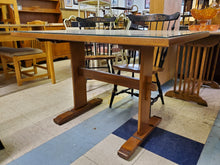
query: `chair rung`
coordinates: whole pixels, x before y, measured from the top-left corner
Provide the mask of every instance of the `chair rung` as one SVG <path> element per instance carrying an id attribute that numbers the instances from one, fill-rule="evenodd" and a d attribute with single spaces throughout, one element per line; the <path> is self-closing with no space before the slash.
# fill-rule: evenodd
<path id="1" fill-rule="evenodd" d="M 151 98 L 151 105 L 152 105 L 158 100 L 159 96 L 160 95 L 155 96 L 157 97 Z"/>
<path id="2" fill-rule="evenodd" d="M 125 71 L 129 72 L 140 73 L 140 65 L 138 64 L 125 64 L 123 65 L 114 65 L 113 68 L 118 70 Z M 165 69 L 158 67 L 153 67 L 153 68 L 152 74 L 154 74 L 158 72 L 161 72 Z"/>
<path id="3" fill-rule="evenodd" d="M 25 75 L 30 77 L 34 75 L 32 74 L 27 73 L 27 71 L 26 71 L 22 71 L 21 73 Z M 30 72 L 30 71 L 29 70 L 29 72 Z"/>
<path id="4" fill-rule="evenodd" d="M 33 65 L 40 68 L 48 70 L 47 69 L 47 67 L 39 65 L 35 64 L 37 65 Z"/>
<path id="5" fill-rule="evenodd" d="M 50 75 L 47 73 L 45 74 L 43 74 L 30 77 L 24 78 L 21 79 L 22 82 L 27 81 L 33 80 L 41 78 L 48 76 Z"/>
<path id="6" fill-rule="evenodd" d="M 85 56 L 85 59 L 88 60 L 95 60 L 108 59 L 115 59 L 116 57 L 115 56 L 103 55 L 96 55 L 92 56 Z"/>
<path id="7" fill-rule="evenodd" d="M 113 68 L 118 70 L 125 71 L 129 72 L 140 73 L 140 65 L 138 64 L 125 64 L 123 65 L 114 65 Z"/>

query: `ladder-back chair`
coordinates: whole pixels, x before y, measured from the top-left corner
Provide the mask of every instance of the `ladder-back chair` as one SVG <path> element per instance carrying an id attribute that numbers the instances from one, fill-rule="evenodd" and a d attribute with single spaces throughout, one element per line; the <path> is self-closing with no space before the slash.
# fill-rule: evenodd
<path id="1" fill-rule="evenodd" d="M 113 61 L 116 57 L 112 53 L 112 49 L 113 45 L 112 44 L 100 43 L 85 43 L 86 55 L 85 57 L 86 65 L 87 68 L 108 68 L 108 72 L 113 72 L 112 67 Z M 110 30 L 113 28 L 116 17 L 97 17 L 83 18 L 77 17 L 76 19 L 79 23 L 79 28 L 87 30 L 92 29 L 106 30 Z M 92 66 L 90 65 L 90 61 L 95 61 L 93 60 L 101 61 L 105 60 L 107 65 L 107 67 L 100 65 L 102 66 Z"/>
<path id="2" fill-rule="evenodd" d="M 180 17 L 180 13 L 178 12 L 170 15 L 162 14 L 138 15 L 128 15 L 127 17 L 130 19 L 131 23 L 130 30 L 174 30 L 176 24 L 176 20 Z M 168 48 L 162 47 L 155 47 L 154 53 L 154 57 L 153 68 L 152 76 L 155 76 L 155 80 L 151 83 L 156 83 L 158 88 L 158 94 L 156 97 L 152 97 L 151 100 L 151 105 L 158 100 L 159 96 L 161 99 L 162 104 L 164 104 L 163 94 L 162 92 L 161 85 L 159 80 L 158 73 L 163 71 L 163 66 L 167 52 Z M 131 52 L 130 50 L 130 57 L 133 59 L 128 60 L 128 64 L 120 65 L 114 65 L 113 68 L 114 70 L 118 70 L 117 74 L 121 74 L 121 71 L 130 72 L 132 73 L 132 77 L 134 77 L 134 73 L 140 73 L 140 53 L 141 52 L 132 50 Z M 113 89 L 109 107 L 111 108 L 113 103 L 114 97 L 122 93 L 127 93 L 132 95 L 139 96 L 139 94 L 133 92 L 133 89 L 126 89 L 119 91 L 118 92 L 117 85 L 114 85 L 114 89 Z"/>
<path id="3" fill-rule="evenodd" d="M 66 30 L 72 27 L 78 27 L 78 22 L 76 20 L 76 16 L 72 15 L 70 17 L 63 20 L 63 24 L 64 24 Z"/>
<path id="4" fill-rule="evenodd" d="M 46 77 L 51 78 L 52 83 L 55 84 L 56 80 L 55 79 L 54 68 L 53 64 L 52 51 L 51 49 L 50 51 L 51 45 L 48 44 L 52 44 L 51 42 L 47 42 L 47 44 L 45 44 L 36 40 L 32 40 L 32 47 L 19 48 L 1 47 L 0 48 L 0 55 L 2 63 L 4 75 L 6 79 L 8 79 L 10 75 L 15 73 L 16 75 L 17 84 L 18 86 L 22 85 L 23 82 L 28 81 L 32 81 L 32 80 L 41 78 Z M 23 61 L 24 60 L 33 60 L 33 69 L 29 69 L 22 68 L 21 61 Z M 38 65 L 36 61 L 39 58 L 46 58 L 46 66 L 40 65 Z M 46 70 L 46 72 L 38 74 L 37 68 L 40 68 Z M 8 65 L 12 63 L 14 67 L 15 68 L 9 68 Z M 42 49 L 46 50 L 45 53 Z"/>

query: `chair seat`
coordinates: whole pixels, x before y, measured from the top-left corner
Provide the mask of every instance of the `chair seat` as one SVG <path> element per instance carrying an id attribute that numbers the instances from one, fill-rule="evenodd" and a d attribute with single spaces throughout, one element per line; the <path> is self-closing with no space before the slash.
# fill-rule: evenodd
<path id="1" fill-rule="evenodd" d="M 85 59 L 88 60 L 99 60 L 106 59 L 104 60 L 109 59 L 115 59 L 116 57 L 115 56 L 103 55 L 96 55 L 92 56 L 88 55 L 90 56 L 85 56 Z"/>
<path id="2" fill-rule="evenodd" d="M 113 68 L 118 70 L 125 71 L 129 72 L 140 73 L 140 65 L 138 64 L 125 64 L 123 65 L 113 65 Z M 154 74 L 158 72 L 162 72 L 163 70 L 163 68 L 157 67 L 153 67 L 152 74 Z"/>
<path id="3" fill-rule="evenodd" d="M 53 67 L 52 54 L 50 53 L 43 52 L 43 50 L 36 48 L 16 48 L 4 47 L 0 47 L 0 56 L 3 68 L 4 75 L 6 79 L 10 77 L 9 76 L 15 74 L 10 72 L 12 71 L 12 70 L 8 68 L 8 62 L 13 63 L 14 69 L 13 71 L 15 72 L 17 83 L 18 86 L 22 85 L 22 83 L 26 81 L 30 81 L 41 78 L 46 77 L 51 78 L 53 84 L 54 82 L 55 84 L 55 79 Z M 28 69 L 24 69 L 23 70 L 21 61 L 25 61 L 26 60 L 31 60 L 33 64 L 33 68 Z M 46 60 L 46 66 L 40 65 L 37 64 L 37 59 L 39 59 L 40 58 L 45 58 Z M 31 42 L 33 46 L 39 46 L 39 42 L 35 40 L 31 41 Z M 38 73 L 36 68 L 40 68 L 45 70 L 47 72 Z M 48 52 L 50 51 L 45 50 Z M 48 45 L 50 44 L 49 42 Z"/>
<path id="4" fill-rule="evenodd" d="M 44 52 L 40 49 L 36 48 L 15 48 L 5 47 L 1 47 L 0 50 L 0 55 L 9 56 L 7 57 L 20 56 L 35 54 L 39 54 Z"/>

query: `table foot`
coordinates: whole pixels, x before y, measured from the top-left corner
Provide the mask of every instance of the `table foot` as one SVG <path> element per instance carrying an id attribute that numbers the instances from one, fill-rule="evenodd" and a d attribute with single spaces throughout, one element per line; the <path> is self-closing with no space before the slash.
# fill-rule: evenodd
<path id="1" fill-rule="evenodd" d="M 197 95 L 191 95 L 183 93 L 176 92 L 172 91 L 167 91 L 169 92 L 166 92 L 165 96 L 166 96 L 179 99 L 187 101 L 190 101 L 195 102 L 200 105 L 204 106 L 208 106 L 207 102 L 199 96 Z"/>
<path id="2" fill-rule="evenodd" d="M 136 149 L 146 138 L 160 122 L 161 120 L 161 118 L 156 116 L 154 116 L 150 118 L 149 123 L 150 124 L 146 124 L 142 127 L 144 127 L 143 132 L 141 134 L 136 132 L 122 145 L 118 152 L 118 155 L 122 158 L 128 160 L 132 155 L 134 153 Z"/>
<path id="3" fill-rule="evenodd" d="M 63 113 L 55 118 L 54 121 L 56 124 L 61 125 L 67 122 L 84 113 L 93 108 L 102 103 L 102 99 L 98 98 L 97 98 L 90 100 L 86 105 L 82 107 L 77 109 L 73 109 L 69 111 Z"/>
<path id="4" fill-rule="evenodd" d="M 203 84 L 206 85 L 210 86 L 212 88 L 216 89 L 220 89 L 220 87 L 218 83 L 214 81 L 204 81 Z"/>
<path id="5" fill-rule="evenodd" d="M 4 149 L 4 147 L 0 139 L 0 150 Z"/>

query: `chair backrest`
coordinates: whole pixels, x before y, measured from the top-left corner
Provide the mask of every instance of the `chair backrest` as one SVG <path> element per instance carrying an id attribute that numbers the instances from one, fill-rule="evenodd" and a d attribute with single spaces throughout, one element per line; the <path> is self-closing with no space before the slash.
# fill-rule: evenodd
<path id="1" fill-rule="evenodd" d="M 175 13 L 170 15 L 164 14 L 158 14 L 140 15 L 127 15 L 131 22 L 130 30 L 174 30 L 175 28 L 176 22 L 181 14 L 178 12 Z M 157 47 L 155 49 L 154 64 L 152 64 L 156 67 L 158 67 L 162 68 L 167 54 L 168 48 L 162 47 Z"/>
<path id="2" fill-rule="evenodd" d="M 70 27 L 78 27 L 78 22 L 76 21 L 76 17 L 73 15 L 70 16 L 70 17 L 63 20 L 63 23 L 66 29 Z"/>
<path id="3" fill-rule="evenodd" d="M 82 29 L 97 29 L 110 30 L 114 28 L 114 24 L 116 19 L 116 17 L 95 17 L 83 18 L 77 17 L 76 19 L 79 23 L 79 28 Z M 107 54 L 112 54 L 112 45 L 110 44 L 100 43 L 96 43 L 95 46 L 95 53 L 96 55 Z M 88 49 L 87 46 L 93 44 L 91 43 L 87 43 L 86 45 L 86 49 L 90 50 L 90 46 Z"/>
<path id="4" fill-rule="evenodd" d="M 118 30 L 118 29 L 121 30 L 119 29 L 129 30 L 130 26 L 130 21 L 128 17 L 127 17 L 125 13 L 121 13 L 121 15 L 120 13 L 116 19 L 115 24 L 115 29 Z"/>
<path id="5" fill-rule="evenodd" d="M 82 28 L 96 29 L 100 29 L 109 30 L 113 29 L 116 18 L 117 17 L 95 17 L 83 18 L 77 17 L 76 19 L 79 23 L 80 30 Z"/>
<path id="6" fill-rule="evenodd" d="M 177 12 L 175 13 L 170 15 L 164 14 L 158 14 L 140 15 L 129 15 L 127 16 L 130 20 L 132 23 L 130 28 L 132 29 L 141 30 L 139 29 L 148 30 L 174 30 L 176 24 L 176 20 L 179 18 L 180 14 L 181 13 Z"/>

